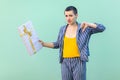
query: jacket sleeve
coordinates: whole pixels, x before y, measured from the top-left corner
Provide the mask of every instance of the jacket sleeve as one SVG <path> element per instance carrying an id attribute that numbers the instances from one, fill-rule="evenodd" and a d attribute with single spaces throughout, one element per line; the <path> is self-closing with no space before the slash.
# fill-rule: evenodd
<path id="1" fill-rule="evenodd" d="M 58 49 L 59 48 L 60 36 L 60 35 L 62 28 L 60 28 L 58 35 L 58 37 L 56 41 L 54 42 L 53 43 L 54 46 L 53 49 Z"/>
<path id="2" fill-rule="evenodd" d="M 98 26 L 95 28 L 91 28 L 91 34 L 102 32 L 106 29 L 105 28 L 104 25 L 96 23 L 94 23 Z"/>

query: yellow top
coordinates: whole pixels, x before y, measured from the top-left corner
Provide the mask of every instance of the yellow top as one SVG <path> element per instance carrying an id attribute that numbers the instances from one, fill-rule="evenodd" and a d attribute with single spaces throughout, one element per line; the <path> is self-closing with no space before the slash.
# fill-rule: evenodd
<path id="1" fill-rule="evenodd" d="M 76 37 L 72 38 L 69 38 L 65 36 L 64 38 L 64 42 L 63 53 L 63 57 L 66 58 L 80 57 L 79 49 L 78 48 L 76 40 Z"/>

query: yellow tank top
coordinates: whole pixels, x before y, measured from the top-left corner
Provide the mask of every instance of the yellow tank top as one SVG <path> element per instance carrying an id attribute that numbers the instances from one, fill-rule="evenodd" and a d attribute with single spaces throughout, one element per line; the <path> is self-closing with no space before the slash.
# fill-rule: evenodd
<path id="1" fill-rule="evenodd" d="M 79 49 L 78 48 L 76 40 L 76 37 L 72 38 L 69 38 L 65 36 L 64 39 L 63 52 L 63 58 L 67 58 L 80 57 Z"/>

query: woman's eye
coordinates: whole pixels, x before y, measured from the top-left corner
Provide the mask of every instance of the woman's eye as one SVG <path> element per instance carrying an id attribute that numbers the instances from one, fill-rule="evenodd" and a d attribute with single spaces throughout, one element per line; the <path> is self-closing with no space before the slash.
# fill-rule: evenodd
<path id="1" fill-rule="evenodd" d="M 74 15 L 69 15 L 71 17 Z"/>
<path id="2" fill-rule="evenodd" d="M 68 15 L 65 15 L 65 17 L 68 17 Z"/>

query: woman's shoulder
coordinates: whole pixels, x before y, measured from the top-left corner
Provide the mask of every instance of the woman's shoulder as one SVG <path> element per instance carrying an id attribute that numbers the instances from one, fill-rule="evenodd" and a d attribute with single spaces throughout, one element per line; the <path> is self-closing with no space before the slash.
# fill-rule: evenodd
<path id="1" fill-rule="evenodd" d="M 65 28 L 69 25 L 65 24 L 67 25 L 62 25 L 60 28 L 60 30 L 66 29 Z"/>

